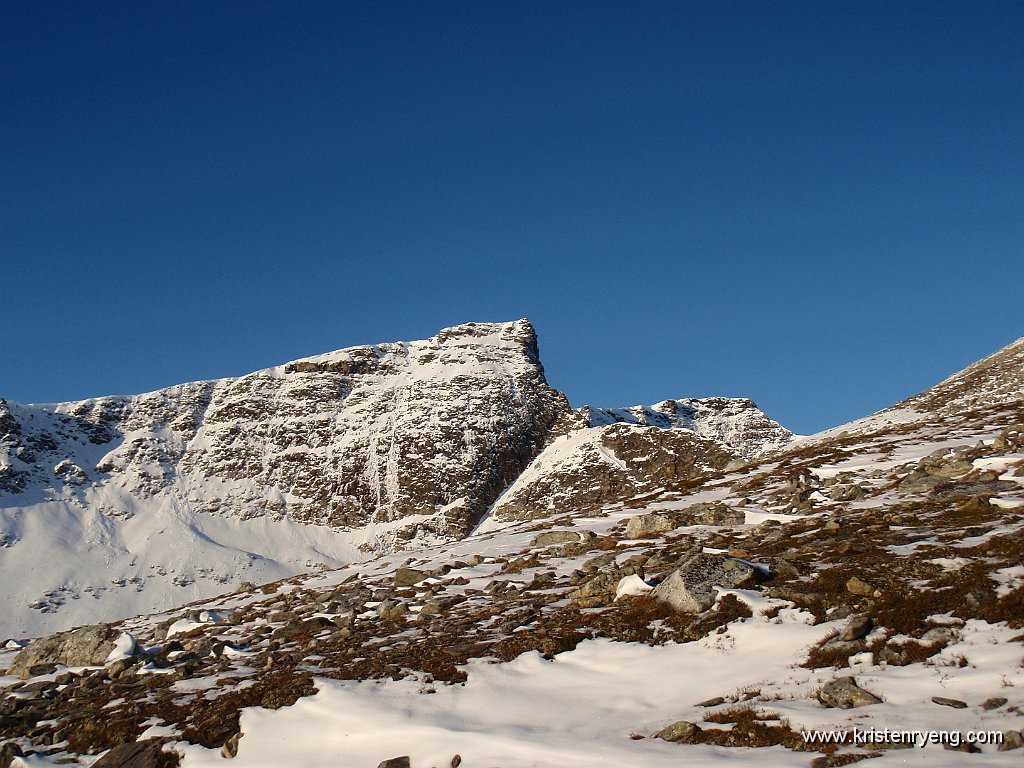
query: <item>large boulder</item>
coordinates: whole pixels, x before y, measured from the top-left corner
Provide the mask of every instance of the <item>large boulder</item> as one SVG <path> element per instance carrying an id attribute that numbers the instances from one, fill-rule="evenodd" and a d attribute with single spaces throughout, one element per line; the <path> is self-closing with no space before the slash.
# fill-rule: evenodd
<path id="1" fill-rule="evenodd" d="M 626 538 L 637 539 L 645 538 L 669 531 L 677 527 L 678 523 L 671 516 L 655 513 L 650 513 L 633 516 L 627 523 L 625 530 Z"/>
<path id="2" fill-rule="evenodd" d="M 533 541 L 533 545 L 539 547 L 545 547 L 569 544 L 576 544 L 584 542 L 592 541 L 596 536 L 592 531 L 576 531 L 563 529 L 545 532 L 537 535 Z"/>
<path id="3" fill-rule="evenodd" d="M 825 707 L 846 709 L 855 708 L 881 703 L 881 699 L 875 695 L 859 686 L 854 678 L 849 676 L 836 679 L 822 687 L 818 692 L 817 698 Z"/>
<path id="4" fill-rule="evenodd" d="M 673 607 L 677 612 L 698 613 L 713 607 L 716 597 L 715 587 L 735 588 L 746 585 L 753 581 L 756 575 L 755 569 L 744 561 L 722 555 L 698 553 L 684 558 L 652 592 L 654 598 Z"/>
<path id="5" fill-rule="evenodd" d="M 162 742 L 155 739 L 146 739 L 141 741 L 119 745 L 113 748 L 93 764 L 93 768 L 173 768 L 179 765 L 179 757 L 177 753 L 164 751 L 162 747 Z"/>
<path id="6" fill-rule="evenodd" d="M 97 624 L 82 627 L 69 631 L 55 634 L 35 640 L 18 653 L 8 671 L 9 675 L 16 675 L 26 679 L 33 676 L 32 668 L 42 665 L 91 666 L 104 664 L 117 645 L 121 632 L 107 624 Z"/>
<path id="7" fill-rule="evenodd" d="M 721 502 L 703 502 L 689 506 L 678 513 L 686 520 L 686 524 L 691 525 L 728 526 L 744 524 L 745 520 L 745 514 L 742 510 L 733 508 Z"/>

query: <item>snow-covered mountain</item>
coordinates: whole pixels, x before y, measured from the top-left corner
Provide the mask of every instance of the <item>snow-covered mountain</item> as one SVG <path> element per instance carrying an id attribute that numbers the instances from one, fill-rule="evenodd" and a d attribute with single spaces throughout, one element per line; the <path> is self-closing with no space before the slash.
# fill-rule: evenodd
<path id="1" fill-rule="evenodd" d="M 236 378 L 185 384 L 137 396 L 97 398 L 69 403 L 26 405 L 0 400 L 0 614 L 0 634 L 32 634 L 90 620 L 115 618 L 224 592 L 242 581 L 266 581 L 318 567 L 337 567 L 377 553 L 464 537 L 512 484 L 521 490 L 503 496 L 503 510 L 524 499 L 522 473 L 542 453 L 541 476 L 563 448 L 557 436 L 591 446 L 584 451 L 606 487 L 591 500 L 600 504 L 644 488 L 642 476 L 669 483 L 784 444 L 791 435 L 742 399 L 669 400 L 649 408 L 572 411 L 564 395 L 547 385 L 533 327 L 523 319 L 509 323 L 470 323 L 443 330 L 428 340 L 357 347 L 299 360 Z M 550 482 L 531 483 L 530 503 L 553 503 L 540 492 Z"/>
<path id="2" fill-rule="evenodd" d="M 95 768 L 220 766 L 226 756 L 243 768 L 349 764 L 396 768 L 505 765 L 562 766 L 840 766 L 871 759 L 871 765 L 1018 766 L 1022 749 L 1024 589 L 1024 373 L 1016 362 L 1020 342 L 881 414 L 755 455 L 662 417 L 670 407 L 562 411 L 539 455 L 511 484 L 475 531 L 455 541 L 410 540 L 406 549 L 217 596 L 153 615 L 85 627 L 0 651 L 0 744 L 0 758 L 30 751 L 15 767 L 81 763 Z M 754 434 L 777 431 L 748 412 Z M 148 517 L 142 507 L 128 523 Z"/>

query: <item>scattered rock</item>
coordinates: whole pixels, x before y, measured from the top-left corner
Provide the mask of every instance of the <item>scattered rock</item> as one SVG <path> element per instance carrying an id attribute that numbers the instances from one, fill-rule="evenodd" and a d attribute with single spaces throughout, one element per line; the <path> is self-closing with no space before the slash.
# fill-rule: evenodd
<path id="1" fill-rule="evenodd" d="M 1000 708 L 1001 707 L 1008 703 L 1008 699 L 1004 697 L 992 697 L 985 700 L 981 705 L 984 710 L 989 711 Z"/>
<path id="2" fill-rule="evenodd" d="M 841 677 L 827 684 L 818 691 L 817 698 L 825 707 L 847 709 L 861 707 L 881 703 L 881 699 L 858 685 L 853 677 Z"/>
<path id="3" fill-rule="evenodd" d="M 406 614 L 408 609 L 403 602 L 396 600 L 384 600 L 377 608 L 377 613 L 380 618 L 387 621 L 396 621 L 402 618 Z"/>
<path id="4" fill-rule="evenodd" d="M 46 663 L 42 664 L 35 664 L 28 667 L 27 674 L 22 676 L 26 677 L 34 677 L 42 675 L 47 675 L 56 672 L 58 665 L 51 663 Z M 9 669 L 8 674 L 14 674 Z"/>
<path id="5" fill-rule="evenodd" d="M 944 647 L 950 643 L 958 634 L 953 629 L 946 627 L 936 627 L 930 629 L 921 636 L 920 643 L 924 645 L 931 645 L 939 647 Z"/>
<path id="6" fill-rule="evenodd" d="M 979 753 L 982 751 L 975 743 L 963 740 L 959 744 L 945 743 L 943 745 L 944 750 L 953 751 L 968 753 Z"/>
<path id="7" fill-rule="evenodd" d="M 379 763 L 377 768 L 411 768 L 411 761 L 409 756 L 399 756 L 382 761 Z"/>
<path id="8" fill-rule="evenodd" d="M 963 709 L 968 707 L 967 703 L 960 700 L 944 697 L 937 696 L 932 698 L 933 703 L 940 705 L 959 709 Z"/>
<path id="9" fill-rule="evenodd" d="M 427 618 L 442 614 L 448 609 L 462 601 L 460 597 L 452 596 L 439 596 L 429 600 L 423 605 L 418 614 L 419 618 Z"/>
<path id="10" fill-rule="evenodd" d="M 720 555 L 700 553 L 685 558 L 651 593 L 654 598 L 673 607 L 678 612 L 699 613 L 713 606 L 716 596 L 715 586 L 731 588 L 742 586 L 754 581 L 755 569 L 742 561 Z"/>
<path id="11" fill-rule="evenodd" d="M 745 520 L 745 514 L 742 510 L 734 509 L 721 502 L 705 502 L 689 506 L 680 511 L 679 515 L 687 520 L 688 524 L 695 525 L 727 526 L 744 524 Z"/>
<path id="12" fill-rule="evenodd" d="M 630 574 L 622 570 L 616 569 L 600 574 L 586 581 L 569 595 L 571 604 L 586 608 L 610 604 L 615 600 L 619 583 L 623 577 Z"/>
<path id="13" fill-rule="evenodd" d="M 714 707 L 723 704 L 725 701 L 725 697 L 717 696 L 698 703 L 694 706 L 703 707 Z"/>
<path id="14" fill-rule="evenodd" d="M 839 641 L 849 642 L 861 639 L 868 635 L 873 627 L 873 620 L 867 616 L 861 616 L 852 618 L 838 637 Z"/>
<path id="15" fill-rule="evenodd" d="M 700 727 L 689 721 L 682 720 L 671 724 L 662 729 L 656 734 L 656 738 L 678 743 L 687 743 L 693 740 L 701 731 Z"/>
<path id="16" fill-rule="evenodd" d="M 589 559 L 583 563 L 582 570 L 588 572 L 599 570 L 615 562 L 619 552 L 612 551 L 606 552 Z"/>
<path id="17" fill-rule="evenodd" d="M 226 741 L 222 747 L 221 752 L 222 757 L 230 759 L 236 757 L 238 752 L 238 747 L 239 741 L 242 735 L 240 731 L 233 735 Z"/>
<path id="18" fill-rule="evenodd" d="M 874 592 L 874 588 L 868 583 L 857 577 L 852 577 L 847 581 L 846 588 L 849 593 L 859 596 L 871 596 Z"/>
<path id="19" fill-rule="evenodd" d="M 100 751 L 134 743 L 143 729 L 137 716 L 119 717 L 112 713 L 108 716 L 96 717 L 85 715 L 74 717 L 67 722 L 64 729 L 69 748 L 74 752 L 95 754 Z"/>
<path id="20" fill-rule="evenodd" d="M 1010 751 L 1024 747 L 1024 733 L 1020 731 L 1008 730 L 1003 732 L 1003 742 L 998 746 L 998 751 Z"/>
<path id="21" fill-rule="evenodd" d="M 16 742 L 6 742 L 0 749 L 0 768 L 9 768 L 14 758 L 23 756 L 23 752 Z"/>
<path id="22" fill-rule="evenodd" d="M 133 670 L 136 659 L 132 658 L 123 658 L 115 661 L 107 666 L 107 674 L 113 679 L 117 679 Z"/>

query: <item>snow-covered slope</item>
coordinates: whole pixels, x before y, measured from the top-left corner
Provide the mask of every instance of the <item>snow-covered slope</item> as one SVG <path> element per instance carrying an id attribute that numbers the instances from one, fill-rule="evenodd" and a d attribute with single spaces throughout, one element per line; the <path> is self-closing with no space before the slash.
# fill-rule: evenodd
<path id="1" fill-rule="evenodd" d="M 566 501 L 566 471 L 600 487 L 596 495 L 580 485 L 571 496 L 600 503 L 686 478 L 785 442 L 790 434 L 743 399 L 670 400 L 648 408 L 572 411 L 564 395 L 547 385 L 532 325 L 521 320 L 508 323 L 470 323 L 443 330 L 428 340 L 357 347 L 299 360 L 237 378 L 184 384 L 141 395 L 97 398 L 69 403 L 26 405 L 0 400 L 0 604 L 0 634 L 30 635 L 91 620 L 121 617 L 227 591 L 242 581 L 266 581 L 320 566 L 334 567 L 387 551 L 464 537 L 513 482 L 516 492 L 502 496 L 506 512 L 516 504 L 547 510 L 552 503 Z M 551 461 L 563 447 L 560 443 L 524 481 L 521 473 L 557 435 L 568 434 L 582 447 L 569 465 Z"/>
<path id="2" fill-rule="evenodd" d="M 229 379 L 186 384 L 142 395 L 47 405 L 0 404 L 0 633 L 35 633 L 91 618 L 112 618 L 225 591 L 240 580 L 264 580 L 304 570 L 317 563 L 336 565 L 413 540 L 448 539 L 464 535 L 542 447 L 554 422 L 571 412 L 564 396 L 546 384 L 532 325 L 522 320 L 503 324 L 468 324 L 447 329 L 424 341 L 350 348 Z"/>
<path id="3" fill-rule="evenodd" d="M 949 414 L 1024 398 L 1024 336 L 1003 348 L 956 373 L 934 386 L 895 405 L 893 409 L 909 408 L 921 413 L 937 412 Z"/>
<path id="4" fill-rule="evenodd" d="M 873 414 L 795 441 L 801 445 L 830 440 L 850 434 L 861 434 L 889 430 L 909 430 L 914 425 L 983 410 L 995 406 L 1017 403 L 1024 400 L 1024 336 L 1008 345 L 948 377 L 932 387 Z"/>
<path id="5" fill-rule="evenodd" d="M 1024 399 L 1017 396 L 1011 369 L 982 405 L 895 412 L 917 416 L 847 429 L 749 459 L 709 436 L 625 420 L 594 427 L 573 411 L 553 428 L 548 446 L 501 498 L 485 523 L 460 541 L 420 543 L 333 570 L 320 570 L 122 623 L 0 649 L 0 740 L 31 754 L 20 765 L 83 764 L 111 768 L 127 765 L 126 752 L 147 751 L 151 763 L 192 768 L 231 762 L 244 768 L 354 764 L 417 768 L 442 765 L 622 766 L 841 766 L 868 759 L 880 766 L 1018 766 L 1024 745 L 1024 667 L 1021 662 L 1024 621 Z M 496 519 L 501 506 L 532 487 L 559 501 L 520 518 Z M 619 500 L 594 499 L 588 483 L 617 477 Z"/>

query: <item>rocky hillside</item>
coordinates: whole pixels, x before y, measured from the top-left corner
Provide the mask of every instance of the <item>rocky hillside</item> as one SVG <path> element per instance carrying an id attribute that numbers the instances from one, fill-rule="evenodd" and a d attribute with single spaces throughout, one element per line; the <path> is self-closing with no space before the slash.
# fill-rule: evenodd
<path id="1" fill-rule="evenodd" d="M 949 414 L 1017 399 L 1024 398 L 1024 336 L 1005 347 L 960 371 L 924 392 L 915 395 L 896 405 L 893 409 L 906 408 L 922 413 L 932 412 Z"/>
<path id="2" fill-rule="evenodd" d="M 685 484 L 710 473 L 778 450 L 793 441 L 793 434 L 758 410 L 750 400 L 737 398 L 689 398 L 664 401 L 654 405 L 616 409 L 585 406 L 578 410 L 574 428 L 550 442 L 548 446 L 496 502 L 483 529 L 489 529 L 504 521 L 530 519 L 551 515 L 561 509 L 594 510 L 606 504 Z"/>
<path id="3" fill-rule="evenodd" d="M 0 552 L 0 633 L 32 634 L 98 618 L 115 618 L 219 593 L 243 581 L 267 581 L 322 566 L 337 567 L 382 552 L 464 537 L 556 436 L 586 432 L 597 421 L 628 421 L 624 426 L 602 428 L 598 458 L 620 452 L 623 473 L 598 462 L 603 490 L 590 500 L 598 504 L 637 492 L 649 474 L 658 482 L 690 477 L 782 442 L 790 435 L 746 401 L 721 399 L 668 401 L 652 408 L 578 412 L 546 382 L 533 326 L 522 320 L 503 324 L 471 323 L 443 330 L 428 340 L 357 347 L 296 361 L 237 378 L 185 384 L 137 396 L 98 398 L 71 403 L 26 405 L 0 400 Z M 540 500 L 542 482 L 530 491 L 530 504 L 549 506 L 554 496 Z"/>
<path id="4" fill-rule="evenodd" d="M 398 768 L 516 765 L 651 766 L 746 764 L 769 768 L 926 764 L 932 768 L 1019 765 L 1024 736 L 1024 401 L 1013 387 L 979 405 L 880 426 L 848 426 L 776 452 L 617 501 L 572 500 L 522 520 L 489 518 L 476 532 L 456 542 L 425 545 L 332 570 L 297 576 L 157 614 L 7 646 L 0 663 L 9 668 L 0 705 L 0 740 L 16 765 L 171 766 L 257 766 L 350 764 Z M 580 446 L 654 434 L 655 427 L 620 423 L 575 431 L 550 443 Z"/>

